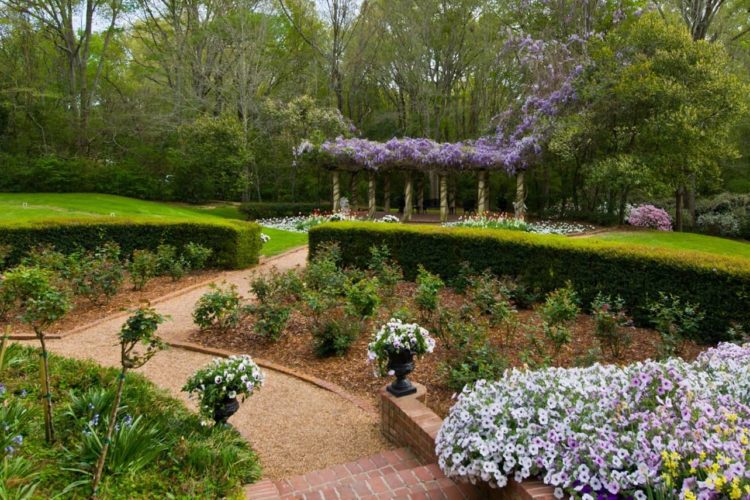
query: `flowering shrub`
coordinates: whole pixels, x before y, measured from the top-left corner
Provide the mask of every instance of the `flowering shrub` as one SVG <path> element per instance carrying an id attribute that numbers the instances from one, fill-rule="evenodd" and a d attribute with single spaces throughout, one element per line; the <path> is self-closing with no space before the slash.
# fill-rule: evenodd
<path id="1" fill-rule="evenodd" d="M 433 352 L 435 345 L 435 341 L 430 335 L 428 331 L 415 323 L 404 323 L 399 319 L 391 318 L 386 324 L 381 327 L 368 347 L 368 361 L 376 363 L 376 374 L 383 376 L 387 373 L 388 354 L 407 350 L 419 357 L 427 353 Z"/>
<path id="2" fill-rule="evenodd" d="M 265 377 L 256 363 L 247 355 L 237 355 L 226 358 L 215 358 L 211 364 L 195 372 L 193 376 L 189 378 L 182 390 L 196 396 L 199 401 L 201 415 L 208 420 L 212 419 L 214 408 L 228 399 L 232 399 L 241 396 L 243 400 L 253 394 L 255 390 L 261 387 Z"/>
<path id="3" fill-rule="evenodd" d="M 443 424 L 435 443 L 440 466 L 447 476 L 472 482 L 483 481 L 494 487 L 506 486 L 508 479 L 540 478 L 544 483 L 554 486 L 557 498 L 567 495 L 588 500 L 596 498 L 680 498 L 684 499 L 747 498 L 750 493 L 750 345 L 719 344 L 690 363 L 675 358 L 662 362 L 647 361 L 623 367 L 596 364 L 588 368 L 565 369 L 553 368 L 537 371 L 509 370 L 499 382 L 479 381 L 474 387 L 465 389 Z"/>
<path id="4" fill-rule="evenodd" d="M 741 228 L 740 218 L 732 213 L 707 213 L 699 215 L 696 222 L 699 230 L 706 233 L 733 237 L 740 236 Z"/>
<path id="5" fill-rule="evenodd" d="M 628 216 L 627 221 L 630 225 L 643 228 L 650 228 L 665 231 L 672 231 L 672 220 L 668 213 L 664 210 L 648 204 L 633 208 Z"/>

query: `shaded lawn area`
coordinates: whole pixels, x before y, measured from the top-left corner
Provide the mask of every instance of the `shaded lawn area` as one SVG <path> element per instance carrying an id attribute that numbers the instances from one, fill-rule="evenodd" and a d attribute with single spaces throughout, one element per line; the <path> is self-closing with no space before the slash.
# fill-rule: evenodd
<path id="1" fill-rule="evenodd" d="M 698 251 L 714 254 L 750 258 L 750 243 L 742 241 L 690 233 L 665 232 L 653 230 L 654 231 L 619 231 L 597 234 L 590 238 L 624 243 L 628 243 L 679 250 Z"/>
<path id="2" fill-rule="evenodd" d="M 271 240 L 262 246 L 261 254 L 267 256 L 273 256 L 295 247 L 307 245 L 308 241 L 308 234 L 291 232 L 267 227 L 263 227 L 262 232 L 271 237 Z"/>

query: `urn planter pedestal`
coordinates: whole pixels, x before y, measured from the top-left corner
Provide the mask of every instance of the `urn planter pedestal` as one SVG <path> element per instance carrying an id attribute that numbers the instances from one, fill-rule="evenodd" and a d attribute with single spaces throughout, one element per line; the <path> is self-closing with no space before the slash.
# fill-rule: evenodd
<path id="1" fill-rule="evenodd" d="M 397 397 L 400 397 L 416 393 L 417 389 L 407 378 L 408 374 L 414 370 L 414 354 L 409 349 L 389 352 L 388 369 L 393 371 L 397 379 L 387 387 L 388 392 Z"/>
<path id="2" fill-rule="evenodd" d="M 228 419 L 234 414 L 238 411 L 240 405 L 239 401 L 235 398 L 226 398 L 219 404 L 214 408 L 214 412 L 213 417 L 216 424 L 226 424 Z"/>

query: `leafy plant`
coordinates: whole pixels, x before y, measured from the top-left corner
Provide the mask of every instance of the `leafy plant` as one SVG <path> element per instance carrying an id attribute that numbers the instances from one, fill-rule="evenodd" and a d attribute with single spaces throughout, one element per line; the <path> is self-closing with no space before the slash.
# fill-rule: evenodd
<path id="1" fill-rule="evenodd" d="M 314 346 L 315 352 L 319 357 L 337 356 L 341 356 L 345 354 L 359 335 L 360 330 L 358 323 L 345 315 L 334 315 L 326 318 L 319 327 L 313 330 Z"/>
<path id="2" fill-rule="evenodd" d="M 213 254 L 213 250 L 198 243 L 190 242 L 183 249 L 183 255 L 190 269 L 196 270 L 200 270 L 205 268 L 208 261 Z"/>
<path id="3" fill-rule="evenodd" d="M 248 312 L 252 313 L 255 317 L 255 322 L 253 327 L 255 332 L 262 337 L 272 341 L 276 341 L 281 337 L 290 317 L 291 308 L 283 305 L 274 305 L 267 303 L 262 303 L 255 305 L 249 305 Z"/>
<path id="4" fill-rule="evenodd" d="M 199 299 L 193 313 L 193 321 L 203 330 L 214 328 L 223 333 L 225 333 L 237 325 L 241 317 L 240 296 L 235 285 L 231 285 L 223 288 L 213 283 L 209 284 L 210 290 Z"/>
<path id="5" fill-rule="evenodd" d="M 649 306 L 652 323 L 661 336 L 660 356 L 664 358 L 676 355 L 683 338 L 699 333 L 701 323 L 704 318 L 704 314 L 695 304 L 685 303 L 678 296 L 660 292 L 658 300 L 652 302 Z"/>
<path id="6" fill-rule="evenodd" d="M 23 265 L 29 267 L 36 267 L 47 270 L 60 275 L 65 278 L 69 279 L 73 270 L 77 268 L 76 257 L 72 255 L 66 255 L 49 245 L 40 245 L 31 249 L 22 260 Z"/>
<path id="7" fill-rule="evenodd" d="M 548 294 L 544 304 L 540 307 L 540 315 L 543 321 L 543 329 L 546 337 L 553 342 L 557 353 L 566 344 L 572 340 L 569 326 L 575 319 L 579 311 L 577 295 L 569 283 L 567 286 L 554 291 Z"/>
<path id="8" fill-rule="evenodd" d="M 476 274 L 470 262 L 466 261 L 462 261 L 459 265 L 458 270 L 450 282 L 450 284 L 457 293 L 462 294 L 471 286 L 472 279 Z"/>
<path id="9" fill-rule="evenodd" d="M 259 335 L 274 341 L 278 340 L 282 334 L 290 316 L 291 310 L 290 303 L 302 296 L 305 287 L 298 272 L 291 270 L 282 273 L 273 268 L 268 276 L 259 276 L 251 282 L 251 290 L 256 296 L 258 304 L 249 304 L 245 310 L 255 316 L 254 331 Z"/>
<path id="10" fill-rule="evenodd" d="M 618 296 L 613 298 L 609 296 L 599 293 L 591 304 L 592 314 L 595 325 L 594 335 L 599 341 L 609 352 L 613 358 L 619 359 L 622 353 L 622 349 L 631 343 L 631 337 L 621 329 L 631 322 L 626 315 L 624 309 L 624 300 Z"/>
<path id="11" fill-rule="evenodd" d="M 353 283 L 348 283 L 345 288 L 346 308 L 347 313 L 357 318 L 362 321 L 375 315 L 380 304 L 379 289 L 379 280 L 375 278 L 370 279 L 366 278 Z"/>
<path id="12" fill-rule="evenodd" d="M 6 260 L 7 260 L 11 253 L 13 249 L 14 248 L 10 245 L 0 244 L 0 271 L 4 268 Z"/>
<path id="13" fill-rule="evenodd" d="M 50 325 L 64 316 L 70 309 L 70 302 L 66 293 L 56 288 L 50 284 L 51 272 L 33 267 L 19 266 L 6 273 L 3 282 L 4 288 L 11 293 L 18 307 L 22 321 L 32 327 L 35 334 L 40 343 L 41 353 L 40 371 L 43 389 L 42 393 L 45 421 L 45 438 L 49 444 L 55 440 L 52 416 L 52 399 L 45 331 Z"/>
<path id="14" fill-rule="evenodd" d="M 308 264 L 304 273 L 304 282 L 307 284 L 308 288 L 326 293 L 330 295 L 339 295 L 343 292 L 346 281 L 346 276 L 339 266 L 341 259 L 339 247 L 335 243 L 321 247 Z"/>
<path id="15" fill-rule="evenodd" d="M 439 306 L 439 291 L 444 287 L 444 283 L 440 277 L 427 271 L 420 263 L 418 268 L 417 279 L 416 278 L 417 287 L 414 298 L 422 316 L 423 320 L 429 319 Z"/>
<path id="16" fill-rule="evenodd" d="M 473 383 L 480 379 L 495 380 L 499 378 L 507 367 L 507 362 L 496 348 L 490 343 L 487 328 L 477 323 L 467 322 L 461 319 L 453 319 L 446 323 L 442 337 L 444 348 L 449 352 L 441 367 L 449 387 L 455 391 L 461 391 L 465 385 Z"/>
<path id="17" fill-rule="evenodd" d="M 189 265 L 186 260 L 178 256 L 176 246 L 165 244 L 160 244 L 157 248 L 156 252 L 157 260 L 157 271 L 159 275 L 169 275 L 175 281 L 177 281 L 185 276 L 189 271 Z"/>
<path id="18" fill-rule="evenodd" d="M 96 496 L 107 456 L 115 431 L 118 433 L 113 462 L 118 464 L 130 460 L 129 467 L 143 468 L 161 452 L 158 438 L 159 430 L 139 427 L 140 417 L 129 426 L 122 425 L 116 429 L 116 422 L 126 376 L 128 370 L 142 367 L 159 351 L 166 346 L 156 334 L 159 325 L 165 321 L 165 316 L 159 314 L 146 303 L 133 311 L 122 327 L 119 334 L 121 351 L 120 360 L 121 368 L 114 400 L 112 404 L 107 422 L 106 438 L 101 442 L 99 457 L 92 482 L 93 495 Z M 135 350 L 140 344 L 146 348 L 140 352 Z M 98 440 L 97 432 L 92 432 L 93 438 Z M 143 444 L 144 440 L 148 443 L 144 448 Z M 147 454 L 144 450 L 151 450 Z"/>
<path id="19" fill-rule="evenodd" d="M 372 245 L 370 249 L 371 258 L 368 267 L 376 276 L 380 285 L 382 293 L 385 297 L 393 297 L 397 285 L 403 278 L 403 273 L 400 267 L 391 257 L 390 250 L 386 245 L 378 246 Z"/>
<path id="20" fill-rule="evenodd" d="M 159 265 L 159 261 L 156 254 L 148 250 L 135 250 L 132 255 L 128 268 L 133 286 L 133 290 L 143 290 L 147 282 L 158 274 Z"/>
<path id="21" fill-rule="evenodd" d="M 120 247 L 115 243 L 107 243 L 97 249 L 93 253 L 87 254 L 76 261 L 76 268 L 71 277 L 72 284 L 74 292 L 87 298 L 94 304 L 100 305 L 109 301 L 118 291 L 124 280 L 124 267 L 120 260 Z"/>

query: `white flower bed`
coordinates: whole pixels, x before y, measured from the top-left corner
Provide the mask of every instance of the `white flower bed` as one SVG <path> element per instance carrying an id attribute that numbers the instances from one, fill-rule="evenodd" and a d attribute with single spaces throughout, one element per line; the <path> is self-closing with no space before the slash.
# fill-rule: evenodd
<path id="1" fill-rule="evenodd" d="M 503 380 L 495 382 L 481 381 L 461 394 L 439 432 L 435 446 L 440 467 L 448 477 L 503 487 L 511 477 L 518 481 L 535 477 L 554 487 L 558 498 L 615 499 L 679 498 L 688 500 L 721 498 L 750 499 L 750 346 L 722 344 L 705 352 L 692 364 L 675 358 L 665 362 L 643 362 L 624 367 L 595 365 L 584 369 L 553 368 L 537 371 L 509 370 Z"/>

